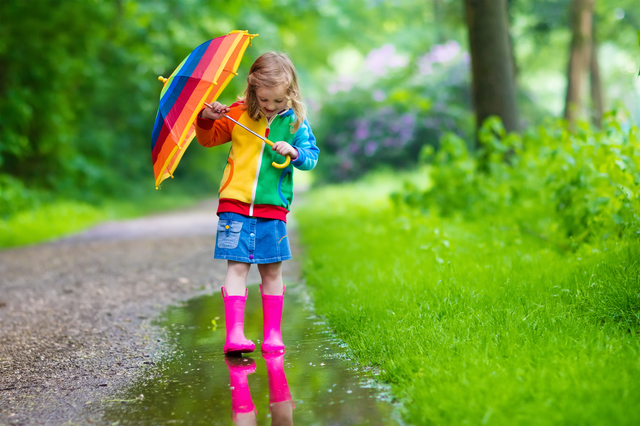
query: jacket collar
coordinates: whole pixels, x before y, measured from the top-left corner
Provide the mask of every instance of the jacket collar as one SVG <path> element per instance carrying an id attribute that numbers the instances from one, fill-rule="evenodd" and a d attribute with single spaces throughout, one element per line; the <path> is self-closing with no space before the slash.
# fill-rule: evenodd
<path id="1" fill-rule="evenodd" d="M 278 113 L 279 116 L 284 117 L 289 116 L 294 114 L 293 110 L 292 108 L 288 108 Z"/>
<path id="2" fill-rule="evenodd" d="M 281 117 L 285 117 L 293 115 L 294 113 L 292 108 L 287 108 L 279 112 L 274 116 L 272 117 L 274 118 L 277 116 Z M 260 109 L 260 114 L 263 116 L 265 116 L 263 112 Z"/>

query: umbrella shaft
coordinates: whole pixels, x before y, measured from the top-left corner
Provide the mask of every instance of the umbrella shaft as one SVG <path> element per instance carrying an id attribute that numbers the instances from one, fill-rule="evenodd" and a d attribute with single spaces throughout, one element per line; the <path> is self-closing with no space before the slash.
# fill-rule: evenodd
<path id="1" fill-rule="evenodd" d="M 272 146 L 274 145 L 272 141 L 271 141 L 265 137 L 260 135 L 247 127 L 240 123 L 236 120 L 225 114 L 223 116 L 232 121 L 244 129 L 248 131 L 269 145 Z M 207 107 L 212 108 L 212 105 L 205 102 L 204 103 Z"/>
<path id="2" fill-rule="evenodd" d="M 266 142 L 267 142 L 267 139 L 263 136 L 260 135 L 247 127 L 240 123 L 236 120 L 225 114 L 223 116 L 232 121 L 243 128 L 262 140 Z"/>

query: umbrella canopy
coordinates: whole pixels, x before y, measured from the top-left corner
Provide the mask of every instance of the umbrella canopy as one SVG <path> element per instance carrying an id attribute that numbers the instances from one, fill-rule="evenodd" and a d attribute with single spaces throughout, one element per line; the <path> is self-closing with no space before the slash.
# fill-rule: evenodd
<path id="1" fill-rule="evenodd" d="M 210 40 L 200 45 L 185 58 L 168 79 L 159 78 L 164 84 L 160 97 L 160 101 L 152 135 L 152 157 L 156 189 L 164 179 L 171 177 L 185 151 L 195 135 L 194 123 L 205 102 L 210 103 L 215 101 L 234 76 L 246 49 L 254 36 L 246 31 L 233 31 L 227 35 Z"/>

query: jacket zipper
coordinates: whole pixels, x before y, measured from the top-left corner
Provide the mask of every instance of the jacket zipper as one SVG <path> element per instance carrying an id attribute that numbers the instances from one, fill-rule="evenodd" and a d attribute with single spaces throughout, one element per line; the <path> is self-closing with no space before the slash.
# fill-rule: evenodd
<path id="1" fill-rule="evenodd" d="M 252 196 L 250 205 L 249 216 L 253 216 L 254 205 L 255 203 L 255 199 L 257 191 L 257 187 L 263 154 L 266 145 L 267 144 L 263 141 L 258 162 L 256 171 L 252 193 Z M 272 119 L 267 119 L 267 124 L 265 132 L 265 138 L 267 138 L 270 130 L 270 126 L 273 121 L 278 115 L 276 114 L 270 118 Z"/>

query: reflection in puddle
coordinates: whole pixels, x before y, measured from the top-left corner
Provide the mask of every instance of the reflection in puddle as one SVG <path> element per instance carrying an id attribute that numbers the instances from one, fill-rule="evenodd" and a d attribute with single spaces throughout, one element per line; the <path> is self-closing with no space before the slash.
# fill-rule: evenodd
<path id="1" fill-rule="evenodd" d="M 229 369 L 231 395 L 232 415 L 235 425 L 257 425 L 256 416 L 257 412 L 251 396 L 247 375 L 255 372 L 256 366 L 255 361 L 250 358 L 238 358 L 228 357 L 224 359 Z M 269 395 L 269 407 L 272 419 L 272 425 L 293 425 L 293 410 L 294 406 L 284 370 L 284 354 L 264 354 L 264 360 L 267 368 Z"/>
<path id="2" fill-rule="evenodd" d="M 303 286 L 288 286 L 283 315 L 283 336 L 286 346 L 286 354 L 263 354 L 259 351 L 262 332 L 262 317 L 260 295 L 258 287 L 250 287 L 246 310 L 245 335 L 256 343 L 256 352 L 235 358 L 223 356 L 223 347 L 225 339 L 223 302 L 220 295 L 199 297 L 168 311 L 162 323 L 176 342 L 176 351 L 167 359 L 149 371 L 149 376 L 129 389 L 124 396 L 125 403 L 111 402 L 103 420 L 125 424 L 277 425 L 400 425 L 399 414 L 369 373 L 358 372 L 350 362 L 344 360 L 342 349 L 333 341 L 325 325 L 308 310 Z"/>

